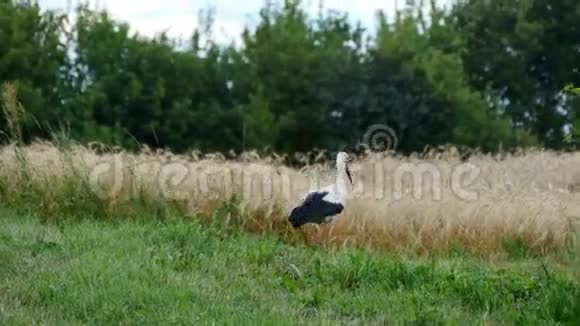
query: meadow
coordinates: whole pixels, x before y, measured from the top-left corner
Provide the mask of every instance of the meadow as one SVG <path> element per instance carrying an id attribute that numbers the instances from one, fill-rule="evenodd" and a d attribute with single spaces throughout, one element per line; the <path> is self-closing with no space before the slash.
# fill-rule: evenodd
<path id="1" fill-rule="evenodd" d="M 139 221 L 100 221 L 77 214 L 78 221 L 59 224 L 41 224 L 37 216 L 22 210 L 1 210 L 0 223 L 0 324 L 5 325 L 136 325 L 171 324 L 176 325 L 255 324 L 264 325 L 381 325 L 385 324 L 446 325 L 497 325 L 501 324 L 548 325 L 578 324 L 580 314 L 580 287 L 576 268 L 520 257 L 507 262 L 493 264 L 458 253 L 426 259 L 417 259 L 350 249 L 332 252 L 314 247 L 294 246 L 283 243 L 279 237 L 250 235 L 240 230 L 226 230 L 217 226 L 209 226 L 184 218 L 165 223 L 146 218 Z"/>
<path id="2" fill-rule="evenodd" d="M 352 156 L 349 165 L 354 177 L 344 211 L 332 226 L 323 228 L 321 242 L 312 242 L 317 229 L 309 225 L 303 234 L 291 228 L 286 216 L 308 190 L 334 182 L 333 153 L 315 152 L 291 158 L 299 164 L 289 165 L 287 156 L 261 156 L 255 152 L 225 155 L 195 152 L 179 154 L 144 147 L 137 153 L 98 144 L 82 145 L 71 140 L 66 133 L 53 133 L 53 140 L 23 145 L 17 122 L 10 126 L 13 141 L 0 148 L 0 324 L 18 325 L 109 324 L 366 324 L 577 324 L 580 320 L 580 265 L 577 235 L 580 212 L 580 153 L 531 149 L 512 153 L 486 154 L 473 151 L 468 156 L 452 147 L 431 149 L 410 156 L 367 152 Z"/>
<path id="3" fill-rule="evenodd" d="M 181 154 L 143 149 L 139 154 L 95 145 L 85 146 L 66 141 L 38 142 L 24 147 L 15 143 L 0 148 L 0 323 L 12 325 L 45 324 L 251 324 L 407 324 L 575 324 L 580 316 L 580 263 L 576 238 L 579 214 L 580 154 L 534 151 L 496 156 L 475 153 L 466 159 L 450 148 L 405 158 L 391 154 L 353 156 L 350 163 L 354 181 L 344 213 L 331 228 L 325 229 L 321 243 L 312 243 L 316 228 L 308 227 L 304 238 L 286 222 L 288 212 L 308 189 L 333 181 L 333 163 L 314 156 L 299 168 L 283 164 L 285 157 L 263 157 L 250 152 L 234 158 L 199 153 Z"/>

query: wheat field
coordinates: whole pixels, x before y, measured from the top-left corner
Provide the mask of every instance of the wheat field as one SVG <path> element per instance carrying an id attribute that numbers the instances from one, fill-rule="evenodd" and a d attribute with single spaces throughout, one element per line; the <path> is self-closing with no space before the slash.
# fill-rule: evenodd
<path id="1" fill-rule="evenodd" d="M 319 230 L 310 226 L 305 229 L 306 238 L 297 237 L 286 221 L 288 213 L 307 191 L 333 182 L 335 170 L 331 162 L 310 163 L 299 169 L 284 166 L 282 156 L 261 157 L 251 151 L 229 160 L 218 154 L 203 154 L 196 152 L 179 155 L 164 151 L 152 151 L 144 147 L 140 153 L 131 153 L 116 149 L 106 151 L 97 146 L 58 146 L 48 142 L 38 142 L 26 147 L 11 145 L 0 148 L 0 196 L 4 203 L 17 198 L 28 189 L 33 189 L 36 195 L 29 198 L 29 205 L 36 207 L 46 215 L 59 214 L 68 208 L 78 211 L 97 202 L 108 212 L 124 212 L 127 207 L 138 205 L 136 198 L 142 203 L 170 204 L 186 214 L 210 221 L 216 217 L 214 212 L 233 200 L 237 203 L 235 210 L 226 210 L 221 222 L 241 224 L 247 231 L 279 234 L 288 241 L 309 241 L 318 230 L 322 232 L 321 245 L 327 248 L 366 247 L 372 250 L 426 254 L 446 251 L 457 248 L 484 255 L 499 256 L 506 241 L 519 241 L 536 255 L 545 255 L 574 245 L 577 220 L 580 216 L 580 153 L 559 153 L 536 150 L 499 156 L 476 154 L 462 160 L 453 148 L 407 157 L 390 154 L 368 154 L 351 157 L 350 167 L 354 179 L 343 212 L 335 223 Z"/>

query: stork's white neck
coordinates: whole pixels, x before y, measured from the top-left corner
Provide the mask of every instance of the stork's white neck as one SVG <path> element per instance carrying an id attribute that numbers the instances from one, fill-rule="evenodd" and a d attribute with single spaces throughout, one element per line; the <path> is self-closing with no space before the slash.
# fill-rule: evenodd
<path id="1" fill-rule="evenodd" d="M 337 169 L 336 177 L 335 190 L 338 197 L 337 199 L 341 202 L 343 201 L 346 195 L 347 190 L 346 185 L 346 163 L 343 161 L 337 161 L 336 167 Z"/>

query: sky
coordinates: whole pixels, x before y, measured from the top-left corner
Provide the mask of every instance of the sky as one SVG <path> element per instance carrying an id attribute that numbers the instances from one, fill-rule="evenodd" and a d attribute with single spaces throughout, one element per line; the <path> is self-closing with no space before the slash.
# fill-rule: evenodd
<path id="1" fill-rule="evenodd" d="M 238 42 L 240 34 L 245 26 L 254 26 L 258 20 L 258 12 L 263 6 L 265 0 L 117 0 L 37 0 L 42 9 L 55 9 L 72 10 L 80 1 L 89 3 L 90 7 L 94 9 L 107 9 L 115 19 L 128 22 L 132 30 L 147 36 L 152 36 L 165 29 L 170 37 L 188 38 L 199 25 L 198 17 L 200 10 L 210 7 L 215 8 L 214 38 L 219 42 Z M 372 30 L 376 27 L 376 11 L 382 9 L 389 17 L 394 14 L 396 6 L 403 7 L 407 0 L 322 0 L 325 9 L 333 9 L 348 13 L 351 19 L 361 21 L 364 26 Z M 303 0 L 303 7 L 314 16 L 318 11 L 320 0 Z M 446 3 L 450 0 L 439 0 L 438 3 Z"/>

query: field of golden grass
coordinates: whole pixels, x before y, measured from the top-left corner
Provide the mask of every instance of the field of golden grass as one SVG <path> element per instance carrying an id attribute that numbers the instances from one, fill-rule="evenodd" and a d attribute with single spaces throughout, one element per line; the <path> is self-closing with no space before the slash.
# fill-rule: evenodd
<path id="1" fill-rule="evenodd" d="M 546 255 L 574 245 L 577 220 L 580 216 L 580 153 L 558 153 L 538 150 L 499 156 L 476 154 L 462 160 L 452 148 L 447 150 L 408 157 L 383 154 L 369 154 L 352 158 L 350 164 L 354 180 L 343 212 L 333 225 L 323 228 L 322 245 L 328 248 L 362 246 L 374 250 L 428 254 L 458 249 L 488 256 L 502 256 L 506 243 L 518 243 L 534 254 Z M 100 211 L 120 217 L 133 206 L 139 205 L 160 210 L 164 207 L 178 208 L 180 212 L 211 222 L 238 224 L 248 231 L 273 233 L 290 242 L 304 241 L 289 226 L 286 220 L 289 212 L 307 191 L 333 182 L 335 172 L 332 163 L 310 163 L 299 169 L 285 166 L 281 157 L 260 157 L 255 153 L 248 152 L 234 159 L 226 159 L 220 155 L 195 153 L 179 155 L 161 151 L 155 152 L 145 149 L 138 154 L 121 151 L 102 151 L 96 148 L 74 145 L 65 147 L 40 142 L 24 147 L 11 145 L 0 148 L 0 200 L 8 204 L 28 192 L 33 194 L 24 199 L 49 219 L 68 210 L 78 213 L 98 206 Z M 315 227 L 306 227 L 306 241 L 314 236 Z"/>

